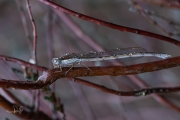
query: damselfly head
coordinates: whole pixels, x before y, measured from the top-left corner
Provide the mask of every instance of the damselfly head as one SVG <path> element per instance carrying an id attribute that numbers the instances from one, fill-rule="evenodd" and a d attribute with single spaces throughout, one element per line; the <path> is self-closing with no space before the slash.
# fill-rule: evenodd
<path id="1" fill-rule="evenodd" d="M 52 61 L 54 68 L 59 68 L 60 64 L 59 66 L 60 62 L 59 64 L 59 59 L 57 58 L 53 58 Z"/>
<path id="2" fill-rule="evenodd" d="M 57 58 L 53 58 L 52 61 L 53 64 L 59 64 L 59 59 Z"/>

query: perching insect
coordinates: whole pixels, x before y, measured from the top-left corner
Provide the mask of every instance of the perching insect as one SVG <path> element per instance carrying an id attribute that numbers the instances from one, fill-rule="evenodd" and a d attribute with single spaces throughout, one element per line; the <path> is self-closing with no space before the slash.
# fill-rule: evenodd
<path id="1" fill-rule="evenodd" d="M 62 67 L 71 66 L 71 67 L 66 73 L 75 65 L 73 64 L 80 64 L 84 66 L 88 69 L 90 70 L 89 68 L 82 64 L 80 63 L 85 62 L 90 62 L 103 61 L 112 60 L 121 59 L 125 59 L 129 58 L 133 60 L 133 58 L 146 57 L 150 57 L 152 56 L 164 59 L 171 57 L 171 55 L 166 54 L 162 53 L 148 52 L 143 48 L 139 47 L 132 47 L 130 48 L 119 48 L 108 51 L 96 52 L 92 52 L 79 54 L 75 53 L 68 53 L 64 55 L 59 58 L 53 58 L 52 61 L 54 68 L 60 68 L 61 72 L 62 71 Z"/>

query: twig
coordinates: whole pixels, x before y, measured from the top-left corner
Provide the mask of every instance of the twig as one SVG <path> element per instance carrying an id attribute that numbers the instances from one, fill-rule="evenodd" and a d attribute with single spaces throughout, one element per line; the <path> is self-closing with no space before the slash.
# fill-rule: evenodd
<path id="1" fill-rule="evenodd" d="M 42 81 L 36 82 L 30 82 L 26 81 L 12 80 L 0 79 L 0 86 L 1 88 L 5 88 L 20 89 L 30 90 L 35 89 L 41 89 L 41 88 L 46 86 L 47 85 L 41 82 Z"/>
<path id="2" fill-rule="evenodd" d="M 93 88 L 99 89 L 108 93 L 114 94 L 120 96 L 143 96 L 148 95 L 154 93 L 164 93 L 179 92 L 180 90 L 180 86 L 174 87 L 160 87 L 152 88 L 142 89 L 130 91 L 124 92 L 126 91 L 118 91 L 107 88 L 103 86 L 99 85 L 86 81 L 82 80 L 78 78 L 73 78 L 75 79 L 67 79 L 65 80 L 70 80 L 78 83 L 81 84 L 92 87 Z M 39 89 L 48 85 L 52 83 L 58 79 L 60 77 L 56 74 L 58 73 L 50 73 L 43 79 L 47 80 L 45 82 L 41 81 L 35 82 L 26 82 L 10 80 L 1 79 L 0 82 L 0 87 L 7 88 L 13 88 L 28 89 Z M 53 71 L 48 71 L 51 72 Z"/>
<path id="3" fill-rule="evenodd" d="M 40 71 L 47 71 L 48 69 L 44 67 L 38 66 L 30 63 L 22 60 L 20 59 L 15 58 L 2 55 L 0 55 L 0 60 L 13 62 L 27 67 L 39 70 Z"/>
<path id="4" fill-rule="evenodd" d="M 33 52 L 32 53 L 33 59 L 35 63 L 36 65 L 37 63 L 36 51 L 37 47 L 37 32 L 36 25 L 34 19 L 32 15 L 31 8 L 29 1 L 30 0 L 26 0 L 27 8 L 28 12 L 31 22 L 33 29 Z"/>
<path id="5" fill-rule="evenodd" d="M 81 84 L 97 89 L 102 90 L 100 91 L 104 91 L 108 93 L 120 96 L 136 96 L 134 97 L 149 95 L 153 93 L 164 93 L 179 92 L 180 90 L 180 86 L 174 87 L 159 87 L 153 88 L 141 89 L 130 91 L 124 92 L 126 91 L 118 91 L 110 89 L 104 86 L 95 84 L 91 82 L 85 81 L 78 78 L 73 78 L 75 79 L 68 79 L 68 80 Z"/>

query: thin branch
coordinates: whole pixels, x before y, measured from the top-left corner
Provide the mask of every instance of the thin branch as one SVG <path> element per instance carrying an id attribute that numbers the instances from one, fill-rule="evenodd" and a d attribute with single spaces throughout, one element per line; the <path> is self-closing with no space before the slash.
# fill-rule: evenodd
<path id="1" fill-rule="evenodd" d="M 32 52 L 33 59 L 35 63 L 36 65 L 37 63 L 36 51 L 37 47 L 37 30 L 36 25 L 34 19 L 32 15 L 31 8 L 29 1 L 30 0 L 26 0 L 27 8 L 28 12 L 31 22 L 33 29 L 33 54 Z"/>
<path id="2" fill-rule="evenodd" d="M 180 86 L 174 87 L 159 87 L 153 88 L 141 89 L 130 91 L 118 91 L 111 89 L 108 88 L 102 85 L 98 85 L 91 82 L 85 81 L 78 78 L 73 78 L 75 79 L 66 79 L 83 85 L 84 85 L 97 89 L 98 89 L 105 92 L 116 95 L 121 96 L 136 96 L 134 97 L 149 95 L 153 93 L 164 93 L 179 92 L 180 90 Z"/>
<path id="3" fill-rule="evenodd" d="M 20 59 L 15 58 L 2 55 L 0 55 L 0 60 L 13 62 L 27 67 L 35 69 L 41 71 L 47 71 L 48 69 L 44 67 L 38 66 L 34 64 L 32 64 L 28 62 L 24 61 Z"/>
<path id="4" fill-rule="evenodd" d="M 162 96 L 159 96 L 161 95 L 154 93 L 156 94 L 152 94 L 152 96 L 156 101 L 169 107 L 178 112 L 180 112 L 180 109 L 177 105 L 173 104 L 173 103 Z M 139 79 L 137 76 L 133 75 L 128 75 L 128 76 L 134 83 L 139 84 L 137 85 L 141 87 L 139 88 L 149 88 L 149 87 L 144 81 L 140 80 Z"/>
<path id="5" fill-rule="evenodd" d="M 78 78 L 73 78 L 75 79 L 67 79 L 65 80 L 70 80 L 78 83 L 81 84 L 92 87 L 93 88 L 99 89 L 108 93 L 109 93 L 120 96 L 143 96 L 148 95 L 154 93 L 164 93 L 179 92 L 180 90 L 180 86 L 174 87 L 160 87 L 152 88 L 142 89 L 130 91 L 124 92 L 126 91 L 118 91 L 107 88 L 103 86 L 99 85 L 86 81 L 82 80 Z M 59 77 L 56 71 L 54 70 L 50 71 L 48 72 L 50 73 L 45 73 L 43 74 L 38 82 L 26 82 L 10 80 L 1 79 L 0 82 L 0 87 L 5 88 L 12 88 L 29 89 L 39 89 L 48 85 L 52 83 L 58 79 Z M 56 73 L 51 73 L 53 71 Z M 74 71 L 73 69 L 72 71 Z M 61 77 L 63 77 L 62 75 Z M 42 79 L 43 78 L 45 79 Z"/>
<path id="6" fill-rule="evenodd" d="M 174 39 L 161 35 L 145 31 L 133 28 L 123 26 L 119 25 L 118 25 L 104 21 L 85 15 L 79 13 L 68 9 L 57 4 L 53 2 L 45 0 L 38 0 L 45 4 L 50 6 L 58 10 L 71 15 L 84 20 L 92 22 L 98 25 L 102 25 L 110 28 L 119 30 L 123 32 L 129 32 L 137 34 L 146 36 L 154 38 L 168 42 L 169 42 L 176 45 L 180 46 L 180 42 Z"/>
<path id="7" fill-rule="evenodd" d="M 15 89 L 23 89 L 27 90 L 40 89 L 46 86 L 48 84 L 45 84 L 42 82 L 41 81 L 37 82 L 30 82 L 26 81 L 12 80 L 0 79 L 0 87 L 2 88 L 6 88 L 6 89 L 10 88 Z"/>

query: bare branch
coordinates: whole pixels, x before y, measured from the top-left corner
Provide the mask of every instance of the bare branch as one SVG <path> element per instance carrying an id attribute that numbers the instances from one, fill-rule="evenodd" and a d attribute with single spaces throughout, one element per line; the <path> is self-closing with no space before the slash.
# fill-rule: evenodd
<path id="1" fill-rule="evenodd" d="M 39 70 L 40 71 L 46 71 L 47 69 L 47 68 L 35 65 L 25 61 L 15 58 L 6 56 L 0 55 L 0 60 L 13 62 L 27 67 Z"/>
<path id="2" fill-rule="evenodd" d="M 33 54 L 32 52 L 33 59 L 35 63 L 36 65 L 37 63 L 36 51 L 37 47 L 37 30 L 36 25 L 34 19 L 32 15 L 31 8 L 29 1 L 30 0 L 26 0 L 27 7 L 30 19 L 32 24 L 33 30 Z"/>
<path id="3" fill-rule="evenodd" d="M 95 84 L 91 82 L 85 81 L 78 78 L 73 78 L 75 79 L 68 79 L 68 80 L 81 84 L 97 89 L 98 89 L 105 92 L 116 95 L 121 96 L 135 96 L 135 97 L 148 95 L 154 93 L 164 93 L 179 92 L 180 90 L 180 86 L 174 87 L 161 87 L 153 88 L 141 89 L 130 91 L 118 91 L 111 89 L 108 88 L 104 86 Z"/>

